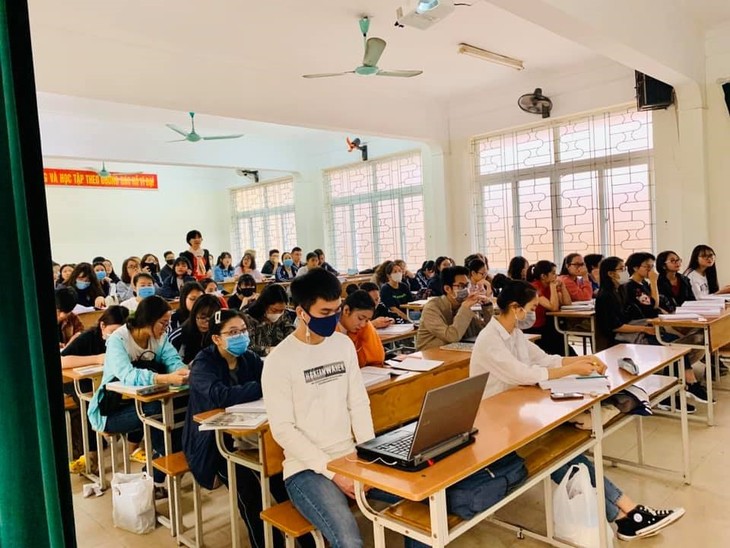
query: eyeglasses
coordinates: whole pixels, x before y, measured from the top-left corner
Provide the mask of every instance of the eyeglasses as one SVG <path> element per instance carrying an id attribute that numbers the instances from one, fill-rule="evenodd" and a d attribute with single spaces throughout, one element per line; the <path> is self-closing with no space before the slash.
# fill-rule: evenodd
<path id="1" fill-rule="evenodd" d="M 487 272 L 485 271 L 479 271 L 475 273 L 483 277 L 486 276 Z"/>
<path id="2" fill-rule="evenodd" d="M 196 321 L 200 322 L 201 323 L 208 323 L 210 319 L 210 317 L 208 316 L 196 316 Z"/>
<path id="3" fill-rule="evenodd" d="M 468 287 L 468 284 L 460 284 L 454 283 L 452 286 L 453 289 L 458 290 L 463 289 Z"/>
<path id="4" fill-rule="evenodd" d="M 579 263 L 570 263 L 569 267 L 570 266 L 579 267 L 584 267 L 585 265 L 584 261 Z"/>
<path id="5" fill-rule="evenodd" d="M 680 264 L 682 263 L 682 259 L 681 258 L 677 258 L 675 259 L 671 259 L 667 261 L 667 262 L 675 264 Z"/>
<path id="6" fill-rule="evenodd" d="M 170 325 L 170 321 L 168 320 L 162 320 L 155 323 L 157 324 L 165 328 L 165 329 Z"/>
<path id="7" fill-rule="evenodd" d="M 626 271 L 626 268 L 624 267 L 620 267 L 622 268 L 618 268 L 613 271 L 617 272 L 622 272 Z"/>
<path id="8" fill-rule="evenodd" d="M 221 331 L 220 335 L 229 336 L 236 336 L 247 332 L 248 330 L 249 329 L 245 328 L 240 330 L 238 329 L 232 329 L 228 331 L 225 332 Z"/>
<path id="9" fill-rule="evenodd" d="M 708 259 L 712 259 L 715 258 L 715 254 L 713 253 L 709 253 L 707 254 L 700 254 L 699 256 L 702 258 Z"/>
<path id="10" fill-rule="evenodd" d="M 640 268 L 648 270 L 651 270 L 654 266 L 654 264 L 652 263 L 648 264 L 642 264 L 640 267 Z"/>

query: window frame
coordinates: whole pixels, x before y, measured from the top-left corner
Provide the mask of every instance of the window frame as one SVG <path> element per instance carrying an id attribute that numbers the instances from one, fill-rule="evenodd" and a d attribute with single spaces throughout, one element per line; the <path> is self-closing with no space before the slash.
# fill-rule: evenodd
<path id="1" fill-rule="evenodd" d="M 521 239 L 521 221 L 519 195 L 519 181 L 549 178 L 550 184 L 551 210 L 552 217 L 553 259 L 556 264 L 560 264 L 565 256 L 564 227 L 562 219 L 563 210 L 560 204 L 560 191 L 561 179 L 567 175 L 596 172 L 599 243 L 592 252 L 609 255 L 616 244 L 613 240 L 614 235 L 610 230 L 612 209 L 608 207 L 610 185 L 606 177 L 606 172 L 618 168 L 628 168 L 646 165 L 647 185 L 650 217 L 652 249 L 656 248 L 656 206 L 654 173 L 653 120 L 648 121 L 652 125 L 649 130 L 650 148 L 575 160 L 560 161 L 560 146 L 561 128 L 572 121 L 627 112 L 635 106 L 627 104 L 608 109 L 563 117 L 539 124 L 515 128 L 474 137 L 471 141 L 473 194 L 473 213 L 474 243 L 488 255 L 488 236 L 484 220 L 484 193 L 487 186 L 502 184 L 510 184 L 512 193 L 512 218 L 511 235 L 514 245 L 513 256 L 525 254 Z M 550 129 L 552 137 L 552 163 L 533 167 L 516 166 L 513 170 L 487 174 L 480 174 L 479 144 L 496 137 L 515 136 L 537 130 Z"/>

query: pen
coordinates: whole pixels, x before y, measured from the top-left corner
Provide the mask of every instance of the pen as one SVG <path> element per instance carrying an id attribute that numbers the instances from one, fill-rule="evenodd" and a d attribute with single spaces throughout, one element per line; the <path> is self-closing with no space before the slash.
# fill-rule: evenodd
<path id="1" fill-rule="evenodd" d="M 579 380 L 593 379 L 600 378 L 606 379 L 609 378 L 605 375 L 589 375 L 587 376 L 577 376 L 576 379 Z"/>

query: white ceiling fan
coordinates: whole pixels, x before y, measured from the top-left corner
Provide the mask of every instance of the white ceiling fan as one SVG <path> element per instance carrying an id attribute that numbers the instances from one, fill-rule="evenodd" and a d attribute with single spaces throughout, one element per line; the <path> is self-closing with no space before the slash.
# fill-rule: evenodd
<path id="1" fill-rule="evenodd" d="M 303 75 L 304 78 L 323 78 L 354 74 L 362 76 L 380 76 L 408 78 L 418 76 L 424 72 L 421 70 L 383 70 L 378 67 L 377 64 L 384 51 L 386 44 L 385 40 L 375 37 L 367 38 L 370 22 L 368 17 L 362 17 L 359 21 L 360 28 L 364 41 L 364 53 L 361 65 L 350 71 L 331 73 L 307 74 Z"/>
<path id="2" fill-rule="evenodd" d="M 235 139 L 245 136 L 242 134 L 234 134 L 214 136 L 203 136 L 197 133 L 195 129 L 194 120 L 195 112 L 189 112 L 191 120 L 191 131 L 187 132 L 173 124 L 166 124 L 167 127 L 179 134 L 184 138 L 175 140 L 168 142 L 179 142 L 186 141 L 194 143 L 203 140 L 212 140 Z"/>

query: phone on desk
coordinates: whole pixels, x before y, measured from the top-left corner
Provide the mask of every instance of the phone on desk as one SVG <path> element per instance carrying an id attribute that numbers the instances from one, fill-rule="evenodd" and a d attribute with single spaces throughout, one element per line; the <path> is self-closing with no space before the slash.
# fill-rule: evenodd
<path id="1" fill-rule="evenodd" d="M 550 397 L 554 400 L 561 400 L 580 399 L 584 399 L 584 394 L 579 392 L 552 392 Z"/>

